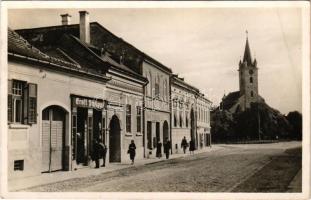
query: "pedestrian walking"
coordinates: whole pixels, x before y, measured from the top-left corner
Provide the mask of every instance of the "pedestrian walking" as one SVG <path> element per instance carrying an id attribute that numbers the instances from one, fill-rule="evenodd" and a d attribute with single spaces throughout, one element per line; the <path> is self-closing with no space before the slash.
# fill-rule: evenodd
<path id="1" fill-rule="evenodd" d="M 128 154 L 130 154 L 130 158 L 132 162 L 131 164 L 133 165 L 134 163 L 134 161 L 136 153 L 136 146 L 133 139 L 132 141 L 131 139 L 131 144 L 129 146 L 128 150 Z"/>
<path id="2" fill-rule="evenodd" d="M 193 140 L 192 141 L 191 139 L 189 148 L 190 154 L 194 154 L 195 146 L 195 144 Z"/>
<path id="3" fill-rule="evenodd" d="M 101 154 L 100 158 L 104 159 L 103 160 L 103 164 L 100 166 L 105 167 L 105 163 L 106 159 L 107 148 L 106 145 L 101 142 L 99 142 L 99 144 L 101 147 Z"/>
<path id="4" fill-rule="evenodd" d="M 171 147 L 171 143 L 167 137 L 166 140 L 166 141 L 164 145 L 164 152 L 166 155 L 166 159 L 169 159 L 169 155 Z"/>
<path id="5" fill-rule="evenodd" d="M 157 145 L 156 149 L 157 147 L 156 152 L 156 157 L 158 157 L 160 159 L 162 156 L 162 144 L 160 140 L 159 139 Z"/>
<path id="6" fill-rule="evenodd" d="M 188 147 L 188 143 L 185 136 L 184 136 L 183 140 L 182 138 L 181 146 L 183 149 L 184 155 L 186 152 L 186 148 Z"/>
<path id="7" fill-rule="evenodd" d="M 101 156 L 101 152 L 102 148 L 101 145 L 100 145 L 98 140 L 95 140 L 93 146 L 93 151 L 91 155 L 91 159 L 94 161 L 95 161 L 96 164 L 95 168 L 99 168 L 99 160 Z"/>

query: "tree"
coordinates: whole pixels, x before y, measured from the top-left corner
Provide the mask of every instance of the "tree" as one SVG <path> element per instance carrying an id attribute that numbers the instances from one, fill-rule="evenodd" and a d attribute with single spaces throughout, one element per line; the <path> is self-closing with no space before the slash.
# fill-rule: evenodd
<path id="1" fill-rule="evenodd" d="M 292 111 L 291 113 L 290 111 L 286 117 L 290 124 L 291 124 L 292 128 L 291 138 L 294 139 L 301 140 L 302 138 L 302 114 L 297 111 Z"/>

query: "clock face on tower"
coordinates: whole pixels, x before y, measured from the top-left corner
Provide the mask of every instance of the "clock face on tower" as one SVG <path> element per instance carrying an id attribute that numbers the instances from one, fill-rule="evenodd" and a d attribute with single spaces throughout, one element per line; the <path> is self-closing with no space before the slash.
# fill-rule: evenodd
<path id="1" fill-rule="evenodd" d="M 253 74 L 253 70 L 249 70 L 249 74 Z"/>

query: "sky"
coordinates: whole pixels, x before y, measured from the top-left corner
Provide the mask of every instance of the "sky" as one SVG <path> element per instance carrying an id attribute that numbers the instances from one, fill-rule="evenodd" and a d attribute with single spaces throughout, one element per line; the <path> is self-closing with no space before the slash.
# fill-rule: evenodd
<path id="1" fill-rule="evenodd" d="M 97 21 L 109 30 L 168 67 L 190 84 L 200 89 L 213 104 L 218 106 L 224 94 L 239 90 L 238 73 L 238 63 L 243 56 L 246 39 L 246 29 L 248 32 L 248 36 L 252 57 L 257 59 L 259 93 L 271 107 L 275 108 L 284 114 L 294 110 L 302 111 L 302 24 L 301 9 L 292 7 L 272 8 L 256 8 L 131 8 L 87 9 L 22 9 L 8 10 L 8 24 L 11 29 L 31 28 L 47 26 L 61 25 L 61 14 L 69 13 L 72 17 L 72 25 L 79 22 L 79 10 L 87 10 L 90 15 L 90 21 Z"/>

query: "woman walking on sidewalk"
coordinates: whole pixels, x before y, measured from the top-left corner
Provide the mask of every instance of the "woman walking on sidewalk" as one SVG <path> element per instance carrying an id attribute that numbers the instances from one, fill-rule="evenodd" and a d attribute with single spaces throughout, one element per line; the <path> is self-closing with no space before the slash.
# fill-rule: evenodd
<path id="1" fill-rule="evenodd" d="M 161 152 L 162 148 L 162 142 L 161 144 L 160 140 L 158 140 L 156 152 L 156 157 L 158 157 L 160 159 L 162 156 L 162 150 Z"/>
<path id="2" fill-rule="evenodd" d="M 188 146 L 188 145 L 185 135 L 183 139 L 182 138 L 181 146 L 183 149 L 184 155 L 186 153 L 186 149 Z"/>
<path id="3" fill-rule="evenodd" d="M 131 139 L 131 144 L 129 146 L 128 150 L 128 154 L 130 154 L 130 158 L 132 162 L 131 164 L 133 165 L 134 163 L 134 161 L 136 153 L 136 146 L 133 139 L 132 141 Z"/>
<path id="4" fill-rule="evenodd" d="M 171 147 L 171 143 L 168 139 L 167 137 L 166 140 L 166 141 L 164 145 L 164 152 L 166 155 L 166 159 L 169 159 L 169 155 Z"/>
<path id="5" fill-rule="evenodd" d="M 190 154 L 194 154 L 195 146 L 195 144 L 193 140 L 192 141 L 191 139 L 189 148 Z"/>

